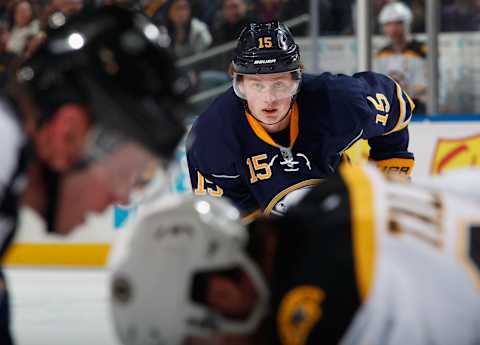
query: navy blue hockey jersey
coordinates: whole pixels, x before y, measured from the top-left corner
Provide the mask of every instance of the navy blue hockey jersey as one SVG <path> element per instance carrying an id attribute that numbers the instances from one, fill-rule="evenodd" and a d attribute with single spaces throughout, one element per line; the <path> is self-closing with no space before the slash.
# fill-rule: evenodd
<path id="1" fill-rule="evenodd" d="M 317 184 L 325 177 L 334 173 L 342 159 L 343 152 L 360 139 L 368 139 L 370 147 L 370 159 L 380 162 L 385 167 L 389 167 L 388 162 L 401 163 L 393 168 L 409 174 L 413 165 L 413 154 L 408 151 L 409 136 L 407 127 L 410 120 L 414 104 L 405 92 L 391 78 L 368 71 L 349 76 L 326 73 L 316 76 L 305 74 L 300 90 L 292 107 L 290 123 L 290 143 L 288 147 L 275 142 L 258 121 L 246 110 L 244 101 L 236 96 L 232 88 L 228 90 L 214 101 L 204 113 L 200 115 L 193 125 L 188 139 L 187 157 L 192 188 L 196 194 L 229 197 L 245 216 L 262 210 L 266 214 L 284 214 L 291 200 L 297 199 L 307 189 Z"/>

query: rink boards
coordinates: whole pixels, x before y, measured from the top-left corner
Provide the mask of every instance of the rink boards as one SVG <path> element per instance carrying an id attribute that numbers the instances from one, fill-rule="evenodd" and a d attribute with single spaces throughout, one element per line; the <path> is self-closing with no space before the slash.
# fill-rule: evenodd
<path id="1" fill-rule="evenodd" d="M 115 229 L 115 222 L 121 217 L 126 215 L 125 210 L 119 209 L 115 210 L 109 209 L 103 215 L 88 217 L 87 223 L 69 236 L 65 237 L 45 233 L 39 219 L 30 211 L 26 210 L 22 212 L 20 228 L 17 235 L 16 241 L 7 255 L 6 263 L 10 265 L 18 265 L 103 267 L 107 264 L 109 251 L 121 228 Z M 480 115 L 450 115 L 429 119 L 419 119 L 410 124 L 410 150 L 415 153 L 415 164 L 413 179 L 426 178 L 433 175 L 464 167 L 475 166 L 480 166 Z M 177 154 L 178 168 L 177 175 L 172 182 L 172 188 L 178 191 L 183 191 L 188 185 L 184 153 L 182 148 Z M 355 161 L 363 159 L 368 153 L 368 146 L 364 143 L 360 143 L 351 149 L 350 154 Z"/>

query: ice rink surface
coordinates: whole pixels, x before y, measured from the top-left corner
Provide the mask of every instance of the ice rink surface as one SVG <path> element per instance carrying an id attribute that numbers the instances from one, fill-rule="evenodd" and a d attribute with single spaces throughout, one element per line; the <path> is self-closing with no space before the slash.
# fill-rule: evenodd
<path id="1" fill-rule="evenodd" d="M 16 345 L 120 345 L 116 340 L 109 312 L 108 274 L 106 270 L 68 269 L 42 269 L 10 268 L 5 270 L 10 294 L 12 317 L 12 328 Z"/>

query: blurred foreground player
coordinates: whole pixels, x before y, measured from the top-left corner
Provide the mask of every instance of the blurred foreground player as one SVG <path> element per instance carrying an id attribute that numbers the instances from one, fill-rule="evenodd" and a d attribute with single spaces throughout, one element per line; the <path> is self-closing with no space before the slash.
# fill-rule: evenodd
<path id="1" fill-rule="evenodd" d="M 237 212 L 222 199 L 179 197 L 150 210 L 134 229 L 126 254 L 115 269 L 112 282 L 113 314 L 117 331 L 124 344 L 248 344 L 304 345 L 309 344 L 472 345 L 480 343 L 480 199 L 462 195 L 459 191 L 443 193 L 431 187 L 386 182 L 375 168 L 342 165 L 339 172 L 311 190 L 282 217 L 256 220 L 246 232 L 239 221 Z M 446 183 L 454 186 L 480 180 L 480 171 Z"/>
<path id="2" fill-rule="evenodd" d="M 47 32 L 47 40 L 32 57 L 17 70 L 9 94 L 2 95 L 0 103 L 0 153 L 2 161 L 0 193 L 0 235 L 1 254 L 4 255 L 14 235 L 21 200 L 38 212 L 45 220 L 49 231 L 67 233 L 83 222 L 87 213 L 103 211 L 111 203 L 125 201 L 140 175 L 152 161 L 166 164 L 184 132 L 181 120 L 174 116 L 180 96 L 173 63 L 163 43 L 164 39 L 158 29 L 142 16 L 119 8 L 111 7 L 77 15 L 66 22 L 58 13 L 52 22 L 59 24 Z M 0 284 L 0 345 L 12 344 L 8 322 L 8 299 L 3 278 Z"/>

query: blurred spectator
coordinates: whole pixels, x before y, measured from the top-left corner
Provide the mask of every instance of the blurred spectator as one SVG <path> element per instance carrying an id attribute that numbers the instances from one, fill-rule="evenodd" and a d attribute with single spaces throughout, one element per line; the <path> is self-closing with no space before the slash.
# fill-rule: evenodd
<path id="1" fill-rule="evenodd" d="M 374 60 L 374 68 L 376 72 L 389 75 L 401 86 L 414 101 L 416 105 L 415 113 L 420 114 L 425 114 L 426 80 L 426 45 L 414 39 L 410 38 L 410 27 L 412 20 L 412 14 L 409 8 L 403 2 L 394 2 L 384 6 L 379 15 L 379 22 L 385 35 L 389 39 L 389 43 L 378 52 Z"/>
<path id="2" fill-rule="evenodd" d="M 376 19 L 374 23 L 373 31 L 376 35 L 377 34 L 382 32 L 382 28 L 381 25 L 378 20 L 381 10 L 388 4 L 393 2 L 393 0 L 373 0 L 373 17 Z M 356 8 L 354 9 L 355 13 L 356 13 Z M 355 15 L 355 20 L 356 18 L 356 14 Z"/>
<path id="3" fill-rule="evenodd" d="M 164 25 L 167 20 L 166 7 L 167 9 L 168 0 L 145 0 L 143 7 L 144 13 L 149 17 L 150 17 L 153 22 L 159 25 Z"/>
<path id="4" fill-rule="evenodd" d="M 441 30 L 446 32 L 457 31 L 475 31 L 480 30 L 480 0 L 457 0 L 447 6 L 442 10 L 441 23 Z"/>
<path id="5" fill-rule="evenodd" d="M 190 1 L 192 9 L 192 16 L 199 19 L 208 25 L 209 28 L 211 28 L 215 19 L 217 11 L 221 8 L 222 2 L 221 0 L 192 0 Z"/>
<path id="6" fill-rule="evenodd" d="M 191 8 L 188 0 L 172 0 L 167 5 L 167 21 L 166 25 L 172 41 L 173 51 L 178 58 L 182 58 L 188 56 L 201 52 L 208 48 L 212 42 L 212 37 L 206 24 L 202 22 L 198 19 L 191 16 Z"/>
<path id="7" fill-rule="evenodd" d="M 0 88 L 2 88 L 6 85 L 7 77 L 7 72 L 9 64 L 14 60 L 15 54 L 6 51 L 6 46 L 9 38 L 9 34 L 6 23 L 2 22 L 0 25 Z"/>
<path id="8" fill-rule="evenodd" d="M 220 5 L 221 0 L 211 0 L 207 1 L 203 0 L 190 0 L 191 16 L 196 18 L 205 23 L 210 28 L 214 20 L 215 15 Z M 162 25 L 166 22 L 167 18 L 167 9 L 169 6 L 169 0 L 143 0 L 142 6 L 146 15 L 152 18 L 155 23 Z"/>
<path id="9" fill-rule="evenodd" d="M 7 4 L 5 3 L 0 3 L 0 19 L 3 20 L 7 20 L 8 13 Z"/>
<path id="10" fill-rule="evenodd" d="M 199 19 L 203 22 L 208 25 L 209 29 L 212 27 L 214 21 L 217 14 L 220 10 L 222 6 L 222 0 L 190 0 L 190 6 L 192 9 L 192 17 Z"/>
<path id="11" fill-rule="evenodd" d="M 353 32 L 352 15 L 353 0 L 319 0 L 318 8 L 319 22 L 319 33 L 323 35 L 334 35 L 349 34 Z M 299 0 L 286 0 L 282 7 L 280 18 L 283 21 L 305 14 L 309 14 L 309 1 Z M 309 34 L 309 24 L 307 23 L 294 27 L 290 28 L 293 34 L 297 36 L 303 36 Z"/>
<path id="12" fill-rule="evenodd" d="M 269 22 L 274 20 L 278 20 L 283 6 L 284 0 L 258 0 L 255 5 L 256 9 L 255 8 L 256 17 L 258 18 L 258 22 Z"/>
<path id="13" fill-rule="evenodd" d="M 39 31 L 38 33 L 34 35 L 28 43 L 22 58 L 27 59 L 32 56 L 32 55 L 37 49 L 44 41 L 46 39 L 46 35 L 44 31 Z"/>
<path id="14" fill-rule="evenodd" d="M 425 23 L 426 18 L 425 7 L 425 1 L 423 0 L 412 0 L 411 3 L 411 8 L 413 16 L 411 27 L 411 32 L 416 33 L 420 33 L 425 32 L 426 28 Z"/>
<path id="15" fill-rule="evenodd" d="M 22 54 L 30 38 L 36 34 L 39 30 L 39 22 L 34 15 L 33 8 L 30 2 L 26 0 L 21 0 L 16 3 L 11 10 L 12 16 L 12 24 L 10 30 L 10 36 L 7 45 L 7 51 L 12 52 L 18 55 Z"/>
<path id="16" fill-rule="evenodd" d="M 84 0 L 50 0 L 47 5 L 45 9 L 45 13 L 48 17 L 55 12 L 62 12 L 65 16 L 69 16 L 78 12 L 82 10 L 84 4 Z"/>
<path id="17" fill-rule="evenodd" d="M 301 0 L 287 0 L 282 8 L 280 15 L 280 20 L 283 21 L 300 16 L 300 15 L 309 14 L 309 6 L 308 2 Z M 308 34 L 309 30 L 309 25 L 307 22 L 296 27 L 290 27 L 291 31 L 294 36 L 304 36 Z M 319 0 L 319 10 L 320 12 L 324 11 L 326 2 L 323 0 Z"/>
<path id="18" fill-rule="evenodd" d="M 218 16 L 213 28 L 213 44 L 217 45 L 236 40 L 238 38 L 241 31 L 248 23 L 255 21 L 255 18 L 249 10 L 248 5 L 246 0 L 223 0 L 221 11 Z"/>
<path id="19" fill-rule="evenodd" d="M 103 5 L 118 5 L 131 10 L 135 11 L 144 12 L 145 6 L 144 0 L 94 0 L 98 2 L 96 3 L 101 3 L 100 6 Z M 83 0 L 85 4 L 85 2 L 87 0 Z"/>

